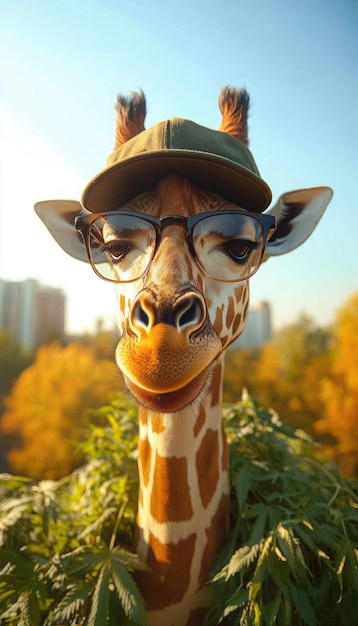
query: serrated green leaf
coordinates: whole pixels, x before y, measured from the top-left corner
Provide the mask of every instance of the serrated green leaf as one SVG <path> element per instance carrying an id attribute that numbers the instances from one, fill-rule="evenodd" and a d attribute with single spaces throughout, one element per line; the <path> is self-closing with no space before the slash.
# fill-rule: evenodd
<path id="1" fill-rule="evenodd" d="M 112 562 L 112 579 L 125 614 L 137 624 L 143 624 L 145 621 L 145 605 L 137 586 L 133 579 L 125 568 L 119 563 L 114 560 Z"/>
<path id="2" fill-rule="evenodd" d="M 8 606 L 9 600 L 14 600 L 16 597 L 16 591 L 9 584 L 7 580 L 4 580 L 0 585 L 0 611 L 7 606 Z"/>
<path id="3" fill-rule="evenodd" d="M 315 537 L 311 535 L 304 529 L 300 523 L 298 523 L 293 526 L 295 532 L 300 538 L 303 543 L 310 549 L 313 554 L 317 555 L 319 548 L 315 542 Z M 315 530 L 311 525 L 307 526 L 304 522 L 301 522 L 311 531 Z"/>
<path id="4" fill-rule="evenodd" d="M 241 467 L 237 473 L 235 481 L 236 495 L 239 507 L 239 511 L 242 510 L 246 501 L 250 486 L 252 471 L 250 462 L 244 461 Z"/>
<path id="5" fill-rule="evenodd" d="M 46 626 L 49 626 L 63 622 L 70 623 L 69 620 L 76 616 L 91 594 L 94 588 L 95 583 L 93 580 L 84 582 L 79 581 L 75 584 L 71 586 L 65 596 L 51 612 L 46 622 Z"/>
<path id="6" fill-rule="evenodd" d="M 226 581 L 232 576 L 236 575 L 243 569 L 249 567 L 251 563 L 255 560 L 259 552 L 260 546 L 257 544 L 253 546 L 245 546 L 237 550 L 231 558 L 225 570 L 225 575 Z"/>
<path id="7" fill-rule="evenodd" d="M 139 559 L 138 555 L 123 549 L 118 546 L 111 551 L 111 557 L 113 562 L 117 563 L 130 571 L 140 570 L 141 571 L 148 571 L 149 569 L 148 565 Z"/>
<path id="8" fill-rule="evenodd" d="M 278 557 L 281 561 L 287 562 L 287 558 L 282 554 L 278 546 L 276 545 L 274 549 L 275 552 Z"/>
<path id="9" fill-rule="evenodd" d="M 346 554 L 344 554 L 338 566 L 336 571 L 337 575 L 341 575 L 344 567 L 345 566 L 346 558 Z"/>
<path id="10" fill-rule="evenodd" d="M 252 531 L 248 543 L 252 545 L 259 544 L 264 536 L 265 532 L 265 528 L 267 520 L 267 509 L 265 506 L 259 513 L 257 518 L 252 528 Z"/>
<path id="11" fill-rule="evenodd" d="M 307 626 L 318 626 L 318 624 L 314 611 L 312 607 L 311 601 L 307 595 L 304 591 L 290 584 L 289 588 L 289 592 L 293 602 L 293 604 L 297 611 L 304 621 Z"/>
<path id="12" fill-rule="evenodd" d="M 108 563 L 106 562 L 102 567 L 98 576 L 92 598 L 90 613 L 88 619 L 87 626 L 103 626 L 107 623 L 108 619 L 110 593 L 111 571 Z"/>
<path id="13" fill-rule="evenodd" d="M 249 594 L 247 589 L 238 589 L 230 598 L 222 614 L 221 619 L 223 619 L 229 615 L 237 611 L 242 606 L 247 603 Z"/>
<path id="14" fill-rule="evenodd" d="M 62 557 L 62 561 L 66 569 L 71 576 L 73 576 L 83 571 L 94 571 L 100 567 L 108 559 L 108 551 L 107 547 L 102 550 L 97 549 L 83 548 L 85 549 L 76 550 L 71 554 L 67 554 Z"/>
<path id="15" fill-rule="evenodd" d="M 265 602 L 265 609 L 263 615 L 263 619 L 265 626 L 275 626 L 277 617 L 280 608 L 281 600 L 281 591 L 277 590 L 272 600 Z"/>
<path id="16" fill-rule="evenodd" d="M 86 526 L 78 536 L 78 539 L 81 540 L 89 536 L 102 527 L 103 524 L 106 520 L 117 512 L 117 510 L 113 505 L 112 507 L 108 507 L 104 510 L 102 514 L 98 516 L 95 520 Z"/>
<path id="17" fill-rule="evenodd" d="M 288 563 L 293 572 L 298 565 L 296 557 L 296 550 L 295 539 L 293 535 L 292 529 L 288 528 L 281 524 L 278 524 L 276 531 L 276 536 L 278 544 L 279 549 L 282 554 L 284 558 Z"/>

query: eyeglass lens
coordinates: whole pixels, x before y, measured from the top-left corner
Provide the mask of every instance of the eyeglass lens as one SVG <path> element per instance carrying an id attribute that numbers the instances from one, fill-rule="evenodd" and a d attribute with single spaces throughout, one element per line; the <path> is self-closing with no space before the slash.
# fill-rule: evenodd
<path id="1" fill-rule="evenodd" d="M 263 229 L 260 221 L 251 216 L 235 213 L 226 213 L 203 217 L 194 223 L 191 234 L 192 246 L 198 263 L 206 274 L 217 280 L 234 282 L 246 279 L 254 273 L 260 264 L 263 250 Z M 103 215 L 91 223 L 89 234 L 89 248 L 92 264 L 99 275 L 106 279 L 116 282 L 129 282 L 139 278 L 145 274 L 153 258 L 156 248 L 156 240 L 157 234 L 155 226 L 144 218 L 122 214 Z"/>
<path id="2" fill-rule="evenodd" d="M 193 244 L 198 261 L 205 272 L 214 279 L 225 281 L 238 281 L 248 278 L 256 270 L 260 263 L 262 252 L 263 235 L 261 223 L 250 215 L 230 214 L 217 215 L 204 218 L 196 224 L 193 230 Z"/>

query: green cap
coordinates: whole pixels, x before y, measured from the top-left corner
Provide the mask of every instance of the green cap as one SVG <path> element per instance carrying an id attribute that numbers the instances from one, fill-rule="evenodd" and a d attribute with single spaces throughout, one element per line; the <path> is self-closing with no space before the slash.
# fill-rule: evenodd
<path id="1" fill-rule="evenodd" d="M 83 191 L 82 203 L 85 208 L 93 213 L 109 211 L 118 209 L 142 192 L 153 190 L 161 179 L 167 175 L 174 174 L 187 178 L 200 189 L 213 192 L 247 210 L 259 213 L 265 210 L 271 202 L 271 189 L 261 177 L 250 150 L 238 139 L 224 132 L 213 130 L 184 119 L 175 118 L 160 123 L 140 133 L 123 144 L 110 155 L 106 168 L 93 178 Z"/>

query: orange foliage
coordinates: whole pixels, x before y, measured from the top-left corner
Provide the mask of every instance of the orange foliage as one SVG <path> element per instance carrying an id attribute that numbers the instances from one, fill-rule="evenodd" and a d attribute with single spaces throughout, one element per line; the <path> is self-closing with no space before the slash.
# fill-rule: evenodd
<path id="1" fill-rule="evenodd" d="M 278 385 L 282 377 L 283 367 L 277 348 L 273 344 L 269 343 L 262 346 L 260 353 L 260 357 L 256 364 L 255 373 L 255 379 L 262 392 L 268 395 L 270 391 L 272 392 L 272 385 Z"/>
<path id="2" fill-rule="evenodd" d="M 336 345 L 333 355 L 331 374 L 323 379 L 321 385 L 321 396 L 324 406 L 324 412 L 322 417 L 315 425 L 316 432 L 320 434 L 332 434 L 338 443 L 334 450 L 334 455 L 347 473 L 354 473 L 358 468 L 358 293 L 356 293 L 339 312 L 335 328 Z"/>
<path id="3" fill-rule="evenodd" d="M 20 445 L 9 452 L 8 459 L 13 471 L 27 475 L 35 479 L 46 478 L 58 478 L 70 472 L 82 459 L 72 443 L 79 439 L 88 423 L 89 417 L 88 409 L 94 409 L 106 403 L 111 395 L 118 389 L 118 378 L 115 364 L 107 360 L 96 358 L 93 349 L 73 343 L 64 348 L 57 344 L 45 345 L 38 350 L 35 362 L 20 375 L 6 401 L 6 409 L 1 421 L 0 428 L 5 433 L 15 433 Z"/>

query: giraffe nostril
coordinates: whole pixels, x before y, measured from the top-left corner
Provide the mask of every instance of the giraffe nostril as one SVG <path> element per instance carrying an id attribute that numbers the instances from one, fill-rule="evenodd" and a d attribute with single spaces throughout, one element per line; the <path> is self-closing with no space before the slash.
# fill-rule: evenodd
<path id="1" fill-rule="evenodd" d="M 137 298 L 134 304 L 129 317 L 129 329 L 140 338 L 144 331 L 145 337 L 155 324 L 166 324 L 175 328 L 179 333 L 183 333 L 189 335 L 201 328 L 206 318 L 206 309 L 203 299 L 199 294 L 191 292 L 186 293 L 171 301 L 158 302 L 151 292 L 142 292 Z"/>
<path id="2" fill-rule="evenodd" d="M 138 324 L 147 328 L 148 328 L 150 324 L 150 320 L 149 316 L 142 306 L 138 303 L 134 311 L 134 319 Z"/>
<path id="3" fill-rule="evenodd" d="M 195 294 L 190 294 L 181 298 L 176 307 L 175 324 L 178 330 L 181 331 L 184 329 L 190 329 L 191 332 L 198 329 L 203 323 L 205 318 L 205 309 L 201 297 Z"/>
<path id="4" fill-rule="evenodd" d="M 129 328 L 132 332 L 140 337 L 143 331 L 148 332 L 155 322 L 156 308 L 154 299 L 151 294 L 142 292 L 137 298 L 133 306 L 128 319 L 129 324 Z"/>
<path id="5" fill-rule="evenodd" d="M 192 298 L 192 301 L 188 303 L 185 303 L 185 308 L 177 316 L 176 323 L 179 330 L 180 330 L 189 325 L 197 324 L 201 324 L 203 319 L 203 309 L 200 301 L 196 298 Z"/>

